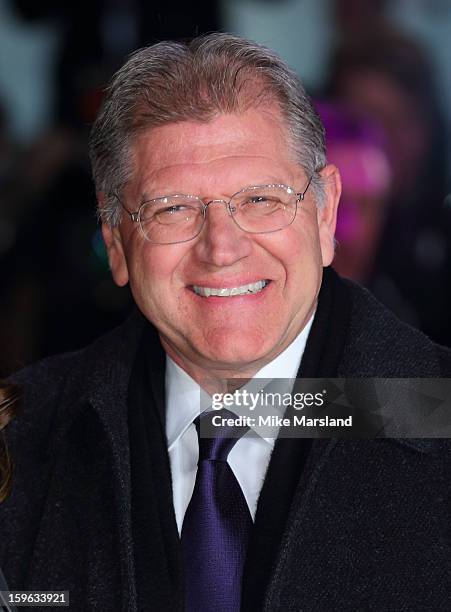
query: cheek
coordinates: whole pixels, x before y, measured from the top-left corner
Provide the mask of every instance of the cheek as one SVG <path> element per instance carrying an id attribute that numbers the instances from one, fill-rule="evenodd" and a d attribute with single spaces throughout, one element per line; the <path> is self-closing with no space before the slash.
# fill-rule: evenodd
<path id="1" fill-rule="evenodd" d="M 156 315 L 156 309 L 161 312 L 162 308 L 170 308 L 172 301 L 176 295 L 176 283 L 177 271 L 180 264 L 180 255 L 169 248 L 156 245 L 145 245 L 140 250 L 136 249 L 128 259 L 128 263 L 130 274 L 130 284 L 133 295 L 139 306 L 144 310 L 146 315 Z"/>
<path id="2" fill-rule="evenodd" d="M 321 284 L 323 266 L 318 231 L 315 225 L 303 227 L 301 231 L 287 233 L 284 239 L 283 250 L 279 250 L 279 261 L 283 264 L 285 277 L 279 294 L 278 303 L 275 308 L 274 323 L 278 325 L 282 322 L 296 333 L 301 329 L 308 319 L 314 307 Z"/>
<path id="3" fill-rule="evenodd" d="M 280 291 L 277 295 L 278 304 L 275 309 L 278 314 L 273 314 L 276 318 L 288 315 L 295 318 L 304 315 L 315 299 L 321 282 L 322 266 L 322 257 L 319 242 L 318 229 L 314 223 L 305 223 L 301 226 L 294 226 L 276 236 L 267 237 L 265 244 L 265 249 L 279 265 L 279 274 L 278 283 Z"/>
<path id="4" fill-rule="evenodd" d="M 284 257 L 283 259 L 287 273 L 288 282 L 294 281 L 299 289 L 299 283 L 304 283 L 309 276 L 314 276 L 317 269 L 322 267 L 322 263 L 320 243 L 318 231 L 316 227 L 305 226 L 301 231 L 292 232 L 292 235 L 286 237 L 284 244 Z"/>

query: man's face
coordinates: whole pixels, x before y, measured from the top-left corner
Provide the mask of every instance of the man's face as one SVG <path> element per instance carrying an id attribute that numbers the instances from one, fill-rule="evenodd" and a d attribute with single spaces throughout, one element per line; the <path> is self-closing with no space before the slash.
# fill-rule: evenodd
<path id="1" fill-rule="evenodd" d="M 333 257 L 333 238 L 340 183 L 337 170 L 329 165 L 323 172 L 326 181 L 326 202 L 322 212 L 316 208 L 312 189 L 308 189 L 304 202 L 300 202 L 293 224 L 277 232 L 266 234 L 249 234 L 241 230 L 230 216 L 223 203 L 209 205 L 205 226 L 195 239 L 181 244 L 155 245 L 145 240 L 138 226 L 125 213 L 119 228 L 103 228 L 113 276 L 118 285 L 129 283 L 135 300 L 142 313 L 158 328 L 165 351 L 195 378 L 197 370 L 223 372 L 225 377 L 235 372 L 255 372 L 289 345 L 304 326 L 314 310 L 322 276 L 322 267 L 330 264 Z M 141 135 L 135 143 L 135 175 L 123 192 L 123 201 L 128 210 L 137 211 L 141 202 L 155 197 L 177 193 L 198 195 L 206 202 L 213 199 L 228 199 L 245 186 L 279 183 L 291 186 L 298 192 L 305 190 L 309 178 L 301 167 L 292 161 L 281 119 L 276 109 L 260 109 L 234 115 L 222 115 L 208 123 L 184 122 L 156 128 Z M 197 295 L 192 287 L 227 288 L 239 287 L 264 280 L 270 282 L 259 293 L 226 297 Z"/>

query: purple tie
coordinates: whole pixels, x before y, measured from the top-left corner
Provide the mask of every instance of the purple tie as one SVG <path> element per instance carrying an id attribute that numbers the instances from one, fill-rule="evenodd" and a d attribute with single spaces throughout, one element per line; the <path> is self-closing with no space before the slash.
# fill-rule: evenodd
<path id="1" fill-rule="evenodd" d="M 203 415 L 195 420 L 199 441 L 199 462 L 194 490 L 184 518 L 181 538 L 185 577 L 186 612 L 238 612 L 240 608 L 242 574 L 249 535 L 252 524 L 252 519 L 241 488 L 232 470 L 227 462 L 228 455 L 236 442 L 249 429 L 245 427 L 214 427 L 213 434 L 217 437 L 209 438 L 199 436 L 200 420 L 209 419 L 214 415 L 233 416 L 222 411 Z"/>

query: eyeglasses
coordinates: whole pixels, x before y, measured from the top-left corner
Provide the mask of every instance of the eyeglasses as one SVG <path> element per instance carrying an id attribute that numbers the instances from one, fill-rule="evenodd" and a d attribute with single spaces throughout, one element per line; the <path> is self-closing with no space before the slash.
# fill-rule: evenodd
<path id="1" fill-rule="evenodd" d="M 303 201 L 312 180 L 311 176 L 303 192 L 296 192 L 292 187 L 282 184 L 272 184 L 247 187 L 234 194 L 229 201 L 220 199 L 211 200 L 206 203 L 198 196 L 193 195 L 177 194 L 155 198 L 142 203 L 137 212 L 130 212 L 122 203 L 118 196 L 116 197 L 133 222 L 138 223 L 145 239 L 154 244 L 166 245 L 186 242 L 195 238 L 202 231 L 206 218 L 207 208 L 214 203 L 224 203 L 230 215 L 238 227 L 243 231 L 253 234 L 259 234 L 277 232 L 292 224 L 296 216 L 298 202 Z"/>

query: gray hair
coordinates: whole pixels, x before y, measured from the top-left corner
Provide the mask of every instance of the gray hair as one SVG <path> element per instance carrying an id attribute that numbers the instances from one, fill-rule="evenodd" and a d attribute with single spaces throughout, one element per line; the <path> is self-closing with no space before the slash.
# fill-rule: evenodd
<path id="1" fill-rule="evenodd" d="M 275 52 L 261 45 L 233 35 L 222 33 L 214 33 L 193 39 L 190 43 L 162 42 L 136 51 L 113 77 L 91 133 L 90 154 L 96 191 L 104 193 L 105 201 L 98 212 L 101 220 L 113 226 L 120 222 L 121 208 L 116 196 L 120 190 L 133 176 L 133 142 L 138 133 L 153 127 L 186 120 L 206 122 L 223 113 L 238 113 L 262 104 L 276 102 L 281 110 L 294 158 L 312 178 L 312 185 L 319 207 L 323 201 L 324 188 L 318 171 L 326 165 L 324 128 L 299 78 Z"/>

